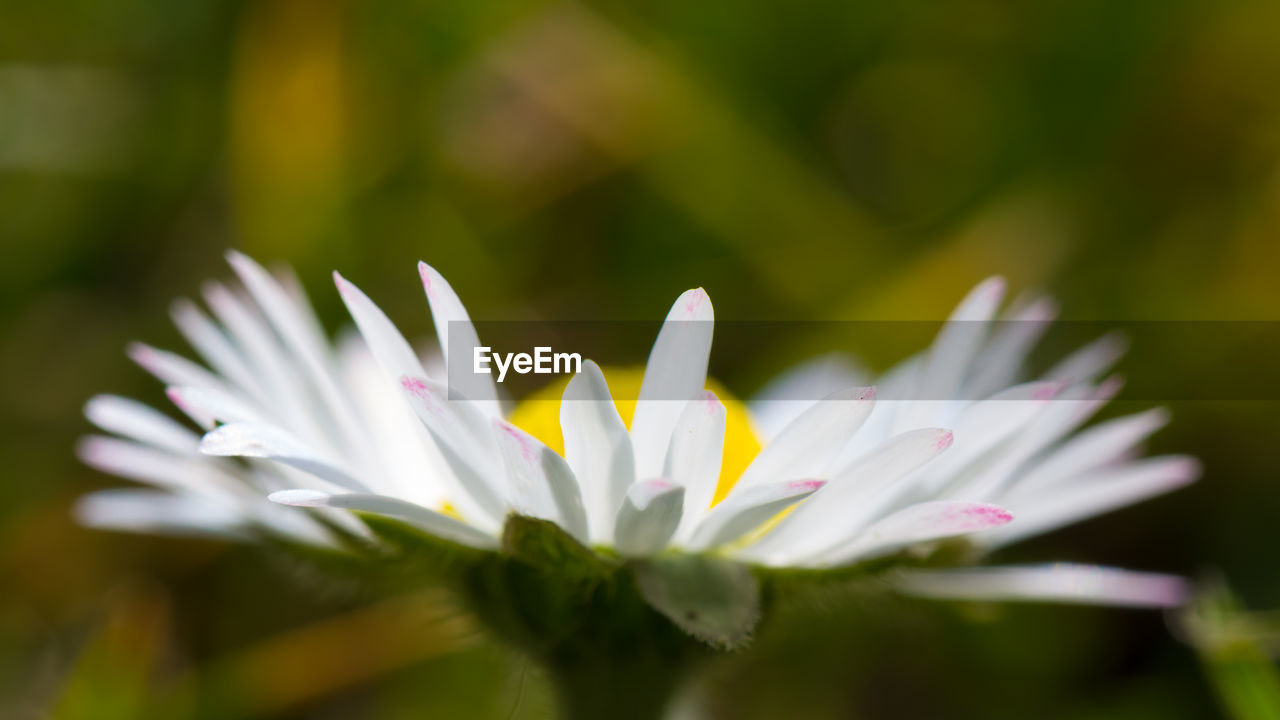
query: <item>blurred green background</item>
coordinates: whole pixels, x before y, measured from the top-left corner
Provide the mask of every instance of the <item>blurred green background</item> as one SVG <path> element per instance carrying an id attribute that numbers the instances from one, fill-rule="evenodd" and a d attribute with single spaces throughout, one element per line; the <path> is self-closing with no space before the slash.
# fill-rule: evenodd
<path id="1" fill-rule="evenodd" d="M 551 706 L 537 674 L 477 635 L 468 618 L 433 591 L 386 599 L 303 573 L 261 549 L 90 532 L 73 526 L 68 506 L 80 492 L 119 483 L 79 465 L 71 452 L 87 397 L 112 391 L 167 406 L 160 389 L 121 352 L 131 338 L 186 350 L 166 317 L 168 302 L 227 272 L 224 248 L 294 265 L 331 331 L 348 323 L 328 275 L 335 267 L 367 290 L 412 338 L 431 332 L 413 261 L 423 258 L 444 272 L 478 318 L 657 319 L 681 289 L 706 286 L 722 319 L 941 319 L 969 286 L 992 272 L 1057 295 L 1068 319 L 1280 319 L 1280 4 L 1258 0 L 1004 1 L 718 3 L 258 0 L 7 1 L 0 5 L 0 439 L 4 500 L 0 505 L 0 716 L 7 718 L 304 718 L 543 717 Z M 1159 613 L 1052 607 L 962 607 L 871 599 L 794 607 L 764 628 L 753 651 L 715 663 L 703 685 L 714 718 L 1206 718 L 1222 712 L 1192 650 L 1173 639 Z M 1208 468 L 1202 482 L 1173 496 L 1075 526 L 1002 553 L 1001 562 L 1066 559 L 1227 578 L 1248 606 L 1280 607 L 1275 402 L 1183 402 L 1152 449 L 1198 454 Z M 804 348 L 715 358 L 723 379 L 742 395 L 807 351 L 851 349 L 881 368 L 891 360 L 852 337 L 806 337 Z M 1240 374 L 1273 372 L 1278 358 L 1258 355 Z M 1161 367 L 1121 367 L 1129 375 L 1163 372 Z"/>

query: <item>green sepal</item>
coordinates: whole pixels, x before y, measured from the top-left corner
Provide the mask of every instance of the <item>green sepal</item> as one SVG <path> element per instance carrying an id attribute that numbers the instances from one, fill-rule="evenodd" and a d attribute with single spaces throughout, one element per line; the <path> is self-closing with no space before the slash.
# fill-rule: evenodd
<path id="1" fill-rule="evenodd" d="M 504 553 L 535 568 L 545 571 L 568 583 L 593 583 L 603 581 L 614 574 L 618 567 L 616 563 L 597 554 L 574 538 L 555 523 L 545 520 L 511 513 L 505 521 L 502 538 L 502 549 Z"/>
<path id="2" fill-rule="evenodd" d="M 355 512 L 376 538 L 377 543 L 360 542 L 363 547 L 357 549 L 380 565 L 402 585 L 412 586 L 433 583 L 457 581 L 468 569 L 488 561 L 495 553 L 464 545 L 440 538 L 403 522 L 382 515 Z"/>
<path id="3" fill-rule="evenodd" d="M 463 588 L 473 608 L 500 637 L 537 657 L 544 656 L 579 632 L 584 618 L 584 608 L 594 603 L 597 592 L 609 595 L 617 577 L 617 566 L 594 553 L 552 522 L 512 513 L 505 522 L 499 553 L 493 553 L 487 561 L 470 567 L 463 580 Z"/>
<path id="4" fill-rule="evenodd" d="M 753 570 L 748 566 L 715 556 L 669 553 L 633 562 L 631 566 L 636 586 L 647 603 L 688 634 L 715 648 L 730 650 L 741 648 L 748 643 L 761 617 L 761 589 Z"/>
<path id="5" fill-rule="evenodd" d="M 326 594 L 335 594 L 346 597 L 376 596 L 384 587 L 386 578 L 385 569 L 380 563 L 370 562 L 371 545 L 366 539 L 356 543 L 350 535 L 337 535 L 338 545 L 332 547 L 308 543 L 263 529 L 256 533 L 257 542 L 264 552 L 264 557 L 275 564 L 294 580 Z"/>

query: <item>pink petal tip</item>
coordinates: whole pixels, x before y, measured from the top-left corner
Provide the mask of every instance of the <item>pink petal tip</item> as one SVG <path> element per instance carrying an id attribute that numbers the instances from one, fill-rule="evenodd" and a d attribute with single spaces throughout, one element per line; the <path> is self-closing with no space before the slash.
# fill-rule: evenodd
<path id="1" fill-rule="evenodd" d="M 511 424 L 496 418 L 493 422 L 494 427 L 500 430 L 515 441 L 522 457 L 527 461 L 532 461 L 536 459 L 537 454 L 536 449 L 528 436 Z"/>
<path id="2" fill-rule="evenodd" d="M 1059 382 L 1050 382 L 1035 388 L 1032 394 L 1032 398 L 1037 401 L 1047 401 L 1052 399 L 1058 395 L 1064 388 L 1066 384 Z"/>
<path id="3" fill-rule="evenodd" d="M 418 268 L 421 280 L 425 290 L 429 297 L 433 292 L 433 269 L 423 261 L 419 261 Z"/>
<path id="4" fill-rule="evenodd" d="M 1013 520 L 1013 515 L 1003 508 L 995 505 L 973 504 L 956 509 L 955 514 L 951 519 L 959 522 L 956 529 L 977 530 L 1005 525 Z"/>
<path id="5" fill-rule="evenodd" d="M 826 485 L 826 480 L 809 480 L 795 481 L 789 484 L 790 489 L 799 492 L 815 492 Z"/>
<path id="6" fill-rule="evenodd" d="M 400 385 L 407 391 L 417 397 L 424 399 L 430 399 L 430 390 L 426 383 L 423 379 L 407 375 L 400 377 Z"/>
<path id="7" fill-rule="evenodd" d="M 165 393 L 168 399 L 176 406 L 185 410 L 187 406 L 183 398 L 181 391 L 176 387 L 171 386 L 165 388 Z"/>

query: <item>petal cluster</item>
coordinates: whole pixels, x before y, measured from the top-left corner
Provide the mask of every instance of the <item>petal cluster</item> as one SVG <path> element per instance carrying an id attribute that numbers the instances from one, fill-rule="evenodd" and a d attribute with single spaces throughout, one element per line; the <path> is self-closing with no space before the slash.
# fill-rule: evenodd
<path id="1" fill-rule="evenodd" d="M 1119 381 L 1104 376 L 1123 348 L 1109 336 L 1085 347 L 1036 379 L 1023 378 L 1025 359 L 1054 312 L 1046 300 L 1017 304 L 1002 314 L 1004 287 L 999 278 L 982 283 L 962 301 L 930 347 L 877 379 L 838 359 L 820 358 L 777 378 L 750 406 L 765 445 L 718 502 L 726 423 L 725 403 L 706 387 L 715 318 L 710 299 L 700 288 L 678 296 L 653 343 L 630 425 L 625 424 L 600 368 L 588 360 L 567 385 L 559 409 L 563 455 L 508 420 L 499 388 L 490 379 L 468 385 L 466 399 L 449 385 L 448 360 L 481 343 L 465 307 L 446 280 L 426 263 L 418 267 L 441 351 L 427 362 L 362 290 L 335 273 L 335 284 L 359 331 L 330 344 L 296 281 L 234 252 L 228 257 L 242 287 L 211 283 L 203 291 L 207 312 L 188 300 L 174 304 L 173 319 L 204 365 L 140 344 L 129 349 L 134 360 L 166 384 L 168 397 L 204 434 L 132 400 L 100 395 L 85 408 L 90 421 L 113 435 L 85 439 L 80 454 L 91 465 L 152 487 L 90 494 L 78 507 L 83 521 L 100 527 L 243 537 L 265 531 L 312 543 L 334 543 L 330 525 L 358 534 L 365 529 L 347 510 L 388 515 L 452 542 L 496 549 L 506 516 L 516 513 L 552 521 L 583 543 L 629 557 L 651 556 L 669 548 L 718 554 L 761 565 L 818 568 L 840 566 L 957 536 L 991 549 L 1182 486 L 1198 475 L 1197 463 L 1185 456 L 1139 458 L 1140 444 L 1168 420 L 1158 409 L 1081 428 L 1119 389 Z M 1053 594 L 1043 575 L 1079 584 L 1086 571 L 1069 566 L 1006 570 L 992 586 L 1005 594 Z M 979 569 L 941 577 L 919 572 L 903 579 L 903 587 L 928 595 L 982 587 Z M 1137 579 L 1137 595 L 1162 605 L 1174 585 L 1157 577 Z"/>

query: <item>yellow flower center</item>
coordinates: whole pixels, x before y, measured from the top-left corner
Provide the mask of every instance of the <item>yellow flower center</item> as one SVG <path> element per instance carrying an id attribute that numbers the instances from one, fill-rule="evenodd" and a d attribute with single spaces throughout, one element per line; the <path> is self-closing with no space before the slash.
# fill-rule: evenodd
<path id="1" fill-rule="evenodd" d="M 707 389 L 713 391 L 726 409 L 726 424 L 721 469 L 713 504 L 722 499 L 761 449 L 761 443 L 752 427 L 747 407 L 717 382 L 708 379 Z M 530 395 L 515 408 L 508 420 L 540 440 L 558 453 L 563 455 L 564 447 L 560 423 L 560 401 L 569 378 L 564 378 Z M 630 428 L 643 377 L 643 368 L 610 368 L 605 374 L 606 382 L 622 420 Z"/>

